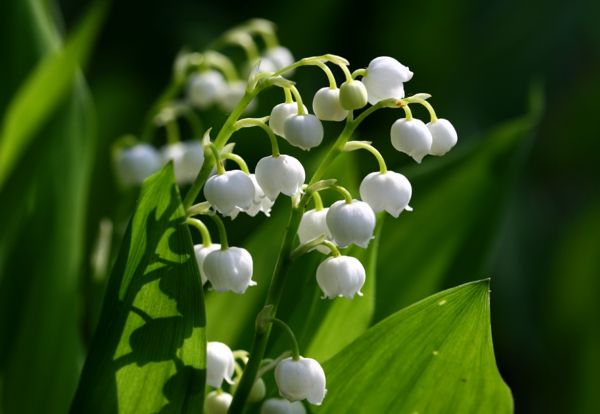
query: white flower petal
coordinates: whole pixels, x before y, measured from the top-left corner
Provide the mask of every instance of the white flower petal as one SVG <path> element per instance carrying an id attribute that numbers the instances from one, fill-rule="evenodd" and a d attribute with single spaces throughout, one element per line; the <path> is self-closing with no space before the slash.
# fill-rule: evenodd
<path id="1" fill-rule="evenodd" d="M 391 142 L 395 149 L 410 155 L 419 164 L 425 155 L 429 154 L 432 144 L 432 137 L 431 133 L 425 124 L 421 120 L 417 119 L 406 120 L 404 117 L 395 121 L 392 126 L 390 132 L 391 138 Z"/>
<path id="2" fill-rule="evenodd" d="M 327 226 L 331 232 L 333 239 L 338 246 L 344 247 L 352 243 L 364 248 L 368 246 L 369 241 L 373 238 L 373 233 L 375 226 L 375 214 L 369 205 L 363 201 L 353 200 L 351 203 L 341 200 L 334 203 L 329 209 L 326 216 L 326 220 Z"/>
<path id="3" fill-rule="evenodd" d="M 456 145 L 458 138 L 456 130 L 448 120 L 444 119 L 437 119 L 437 121 L 427 123 L 427 126 L 432 136 L 432 145 L 429 153 L 432 155 L 441 156 L 445 154 Z"/>
<path id="4" fill-rule="evenodd" d="M 214 290 L 218 292 L 229 291 L 240 294 L 244 293 L 248 287 L 256 285 L 256 282 L 251 279 L 253 271 L 253 262 L 252 257 L 248 251 L 242 248 L 236 247 L 231 247 L 224 250 L 222 249 L 214 251 L 208 254 L 204 261 L 203 267 L 207 278 L 210 282 Z"/>
<path id="5" fill-rule="evenodd" d="M 386 173 L 374 172 L 367 175 L 362 181 L 359 189 L 362 200 L 368 203 L 375 213 L 385 211 L 394 217 L 398 217 L 401 212 L 410 208 L 408 204 L 412 195 L 412 186 L 406 177 L 401 174 L 391 171 L 387 171 Z"/>
<path id="6" fill-rule="evenodd" d="M 268 198 L 274 201 L 280 193 L 291 196 L 297 193 L 300 189 L 305 179 L 305 172 L 303 166 L 296 158 L 286 155 L 280 155 L 276 157 L 272 156 L 265 157 L 258 161 L 255 171 L 256 178 L 260 186 Z"/>

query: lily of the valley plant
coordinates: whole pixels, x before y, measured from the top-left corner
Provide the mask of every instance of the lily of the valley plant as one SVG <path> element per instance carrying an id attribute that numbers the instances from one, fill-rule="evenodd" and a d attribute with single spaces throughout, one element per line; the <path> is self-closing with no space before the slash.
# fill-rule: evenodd
<path id="1" fill-rule="evenodd" d="M 370 137 L 358 128 L 363 121 L 380 109 L 389 108 L 399 112 L 397 120 L 390 125 L 389 138 L 393 147 L 419 163 L 428 155 L 442 156 L 457 143 L 457 133 L 449 120 L 438 118 L 425 93 L 405 96 L 405 83 L 411 80 L 413 72 L 393 57 L 375 57 L 366 68 L 351 68 L 347 60 L 337 55 L 327 54 L 294 60 L 289 50 L 279 45 L 271 23 L 261 20 L 253 20 L 226 33 L 219 44 L 239 46 L 245 52 L 246 62 L 238 69 L 226 55 L 214 50 L 181 53 L 175 63 L 171 93 L 153 110 L 153 127 L 165 127 L 168 143 L 160 149 L 130 137 L 120 142 L 115 154 L 116 169 L 123 185 L 137 185 L 167 162 L 172 160 L 177 183 L 190 186 L 183 201 L 188 213 L 187 223 L 200 231 L 203 243 L 194 246 L 201 282 L 216 293 L 230 291 L 242 295 L 256 284 L 253 278 L 253 258 L 247 250 L 229 245 L 224 217 L 234 220 L 239 214 L 268 216 L 277 197 L 289 198 L 292 208 L 264 307 L 257 317 L 251 353 L 241 350 L 233 351 L 224 343 L 208 342 L 206 383 L 211 389 L 205 400 L 205 413 L 240 412 L 248 402 L 262 402 L 262 413 L 306 412 L 302 402 L 319 405 L 327 398 L 326 378 L 319 361 L 302 356 L 293 332 L 285 322 L 276 317 L 289 265 L 314 249 L 324 256 L 313 278 L 321 289 L 323 300 L 359 300 L 367 272 L 357 258 L 340 253 L 340 249 L 352 245 L 367 248 L 372 241 L 378 213 L 384 212 L 396 218 L 404 211 L 411 211 L 410 202 L 413 189 L 408 179 L 399 172 L 388 170 L 384 155 L 375 147 L 384 137 Z M 367 150 L 374 158 L 379 168 L 363 178 L 358 194 L 353 194 L 335 177 L 325 176 L 327 167 L 347 151 Z M 232 138 L 244 136 L 244 128 L 260 128 L 270 143 L 271 151 L 251 167 L 234 149 Z M 323 74 L 324 86 L 313 93 L 311 111 L 292 79 L 293 73 L 310 66 Z M 329 147 L 312 176 L 307 177 L 302 161 L 279 151 L 280 139 L 307 152 L 324 144 Z M 270 88 L 281 89 L 281 101 L 267 114 L 256 117 L 245 117 L 254 110 L 260 93 Z M 202 129 L 196 111 L 217 107 L 229 114 L 221 130 Z M 283 330 L 289 338 L 290 350 L 282 355 L 263 355 L 273 326 Z M 273 369 L 280 399 L 266 399 L 265 383 L 261 377 Z M 323 122 L 342 123 L 337 138 L 324 135 Z M 181 142 L 179 124 L 187 121 L 196 139 Z M 423 105 L 430 115 L 427 123 L 412 116 L 413 105 Z M 325 207 L 319 194 L 332 190 L 340 199 Z M 218 244 L 205 225 L 205 219 L 214 220 L 218 233 Z"/>

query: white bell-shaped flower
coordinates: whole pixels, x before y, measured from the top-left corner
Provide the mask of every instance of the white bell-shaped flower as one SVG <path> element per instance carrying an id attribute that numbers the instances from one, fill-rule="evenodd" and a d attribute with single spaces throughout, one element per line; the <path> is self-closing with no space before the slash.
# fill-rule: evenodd
<path id="1" fill-rule="evenodd" d="M 357 294 L 362 297 L 360 290 L 365 282 L 366 272 L 361 262 L 357 259 L 351 256 L 345 256 L 341 255 L 336 257 L 329 257 L 319 264 L 316 273 L 316 278 L 319 286 L 323 292 L 324 296 L 331 299 L 341 296 L 351 299 Z"/>
<path id="2" fill-rule="evenodd" d="M 277 71 L 282 69 L 294 63 L 294 58 L 291 52 L 288 48 L 281 46 L 275 46 L 267 49 L 263 54 L 264 57 L 272 62 L 276 70 Z M 284 74 L 290 76 L 293 72 L 289 71 Z"/>
<path id="3" fill-rule="evenodd" d="M 341 106 L 340 101 L 340 90 L 336 88 L 325 87 L 318 90 L 315 95 L 312 102 L 313 113 L 321 120 L 326 121 L 342 121 L 348 116 L 348 111 Z"/>
<path id="4" fill-rule="evenodd" d="M 212 391 L 206 395 L 204 406 L 204 414 L 226 414 L 233 399 L 233 397 L 231 394 L 221 391 Z"/>
<path id="5" fill-rule="evenodd" d="M 392 98 L 400 99 L 405 96 L 403 83 L 409 81 L 413 75 L 409 68 L 403 65 L 392 57 L 383 56 L 373 59 L 368 65 L 366 75 L 362 78 L 362 82 L 365 86 L 367 90 L 369 103 L 373 105 L 382 100 Z"/>
<path id="6" fill-rule="evenodd" d="M 368 100 L 368 94 L 367 90 L 365 86 L 362 82 L 355 80 L 351 80 L 343 83 L 340 88 L 340 103 L 343 109 L 352 110 L 363 108 L 367 104 Z"/>
<path id="7" fill-rule="evenodd" d="M 368 203 L 375 213 L 385 211 L 397 218 L 403 210 L 413 211 L 409 204 L 412 194 L 412 187 L 409 181 L 404 175 L 391 171 L 384 172 L 386 173 L 375 172 L 368 174 L 362 181 L 359 189 L 362 200 Z"/>
<path id="8" fill-rule="evenodd" d="M 263 402 L 261 407 L 260 414 L 306 414 L 306 410 L 301 402 L 297 401 L 291 402 L 285 399 L 275 398 L 269 398 Z"/>
<path id="9" fill-rule="evenodd" d="M 203 264 L 205 259 L 208 254 L 212 252 L 221 248 L 221 245 L 217 243 L 213 243 L 208 246 L 204 246 L 203 244 L 194 245 L 195 256 L 201 278 L 202 285 L 204 285 L 207 281 L 206 275 L 203 269 Z"/>
<path id="10" fill-rule="evenodd" d="M 274 202 L 266 196 L 262 188 L 259 184 L 254 173 L 249 175 L 253 183 L 255 190 L 255 195 L 254 200 L 252 204 L 248 209 L 244 210 L 245 213 L 252 217 L 256 216 L 261 211 L 265 216 L 269 217 L 271 209 L 274 203 Z"/>
<path id="11" fill-rule="evenodd" d="M 432 145 L 429 154 L 439 156 L 446 154 L 451 149 L 456 145 L 458 138 L 456 130 L 448 120 L 444 119 L 437 119 L 436 121 L 430 122 L 426 125 L 432 136 Z"/>
<path id="12" fill-rule="evenodd" d="M 292 116 L 297 114 L 297 110 L 298 108 L 297 103 L 291 102 L 293 103 L 282 103 L 277 105 L 272 109 L 269 120 L 269 125 L 273 132 L 277 135 L 285 138 L 284 131 L 284 124 L 287 119 Z M 306 106 L 303 106 L 305 113 L 308 112 Z"/>
<path id="13" fill-rule="evenodd" d="M 325 374 L 320 364 L 315 359 L 299 357 L 297 361 L 289 357 L 279 362 L 275 369 L 274 376 L 281 396 L 291 401 L 297 401 L 305 399 L 311 404 L 320 405 L 324 398 L 327 391 Z"/>
<path id="14" fill-rule="evenodd" d="M 158 151 L 152 145 L 141 143 L 128 148 L 124 148 L 119 151 L 116 160 L 116 168 L 119 179 L 126 185 L 136 185 L 140 184 L 150 175 L 160 169 L 162 161 Z"/>
<path id="15" fill-rule="evenodd" d="M 326 222 L 334 241 L 338 246 L 343 247 L 353 243 L 361 247 L 366 248 L 373 237 L 376 219 L 373 210 L 366 202 L 355 200 L 349 203 L 344 200 L 340 200 L 330 206 L 326 216 Z"/>
<path id="16" fill-rule="evenodd" d="M 218 102 L 222 110 L 226 112 L 230 112 L 234 110 L 244 95 L 247 87 L 247 83 L 243 81 L 233 81 L 228 83 L 227 82 L 224 92 L 222 93 Z M 253 99 L 246 108 L 245 113 L 252 112 L 256 107 L 257 103 L 256 99 Z"/>
<path id="17" fill-rule="evenodd" d="M 181 185 L 193 182 L 200 170 L 204 162 L 204 151 L 201 142 L 197 141 L 186 141 L 184 142 L 178 142 L 166 145 L 161 149 L 161 153 L 164 164 L 172 159 L 174 166 L 174 172 L 177 183 Z"/>
<path id="18" fill-rule="evenodd" d="M 291 196 L 297 193 L 300 189 L 305 179 L 305 172 L 303 166 L 296 158 L 286 155 L 280 155 L 276 157 L 272 156 L 265 157 L 258 161 L 255 170 L 256 179 L 268 198 L 274 201 L 280 193 Z"/>
<path id="19" fill-rule="evenodd" d="M 223 173 L 214 175 L 209 177 L 204 187 L 204 195 L 211 206 L 225 216 L 229 216 L 233 219 L 237 216 L 240 211 L 244 211 L 253 205 L 255 197 L 255 187 L 250 177 L 242 171 L 238 170 L 231 170 Z"/>
<path id="20" fill-rule="evenodd" d="M 206 381 L 208 385 L 216 388 L 220 388 L 224 380 L 229 383 L 233 383 L 232 376 L 234 372 L 235 364 L 234 356 L 229 346 L 221 342 L 212 341 L 207 343 L 206 368 Z"/>
<path id="21" fill-rule="evenodd" d="M 392 126 L 390 132 L 392 145 L 397 150 L 405 153 L 409 155 L 419 164 L 425 155 L 429 154 L 432 144 L 432 134 L 424 123 L 418 119 L 407 120 L 403 118 L 395 121 Z"/>
<path id="22" fill-rule="evenodd" d="M 252 257 L 248 251 L 242 248 L 236 247 L 230 247 L 226 249 L 216 250 L 208 254 L 204 261 L 203 267 L 205 274 L 213 289 L 218 292 L 231 291 L 239 294 L 243 294 L 249 286 L 256 286 L 256 282 L 251 279 L 253 271 L 253 262 Z"/>
<path id="23" fill-rule="evenodd" d="M 323 208 L 325 209 L 317 210 L 313 209 L 309 210 L 304 213 L 298 228 L 298 235 L 301 245 L 324 234 L 327 240 L 331 240 L 331 233 L 328 228 L 326 222 L 326 215 L 329 208 Z M 326 246 L 320 245 L 315 249 L 324 254 L 328 254 L 330 251 Z"/>
<path id="24" fill-rule="evenodd" d="M 317 146 L 322 142 L 324 133 L 323 127 L 321 121 L 315 116 L 311 114 L 298 114 L 288 117 L 284 123 L 284 136 L 291 145 L 307 150 Z"/>
<path id="25" fill-rule="evenodd" d="M 209 70 L 198 73 L 195 73 L 190 76 L 187 86 L 187 100 L 193 105 L 201 109 L 205 108 L 217 102 L 226 90 L 226 82 L 223 76 L 219 71 L 213 70 Z"/>

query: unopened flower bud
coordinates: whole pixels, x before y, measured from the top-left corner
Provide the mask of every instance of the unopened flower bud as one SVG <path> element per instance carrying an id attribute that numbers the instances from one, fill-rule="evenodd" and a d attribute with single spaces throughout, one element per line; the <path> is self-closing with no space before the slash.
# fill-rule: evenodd
<path id="1" fill-rule="evenodd" d="M 205 108 L 217 102 L 226 90 L 226 83 L 221 72 L 214 70 L 209 70 L 198 73 L 192 74 L 189 79 L 187 87 L 187 100 L 193 105 L 201 109 Z"/>
<path id="2" fill-rule="evenodd" d="M 284 123 L 284 136 L 291 145 L 307 150 L 317 146 L 322 142 L 324 133 L 322 123 L 316 116 L 309 114 L 302 115 L 291 115 Z"/>
<path id="3" fill-rule="evenodd" d="M 410 155 L 419 164 L 425 155 L 429 154 L 432 144 L 432 134 L 423 122 L 418 119 L 407 120 L 403 118 L 395 121 L 391 128 L 391 142 L 395 149 Z"/>
<path id="4" fill-rule="evenodd" d="M 260 414 L 306 414 L 306 410 L 300 401 L 291 402 L 285 399 L 275 398 L 269 398 L 263 402 L 261 407 Z"/>
<path id="5" fill-rule="evenodd" d="M 340 255 L 336 257 L 329 257 L 319 264 L 316 272 L 316 276 L 318 284 L 326 297 L 331 299 L 340 296 L 352 299 L 355 294 L 362 296 L 360 290 L 364 284 L 366 276 L 365 269 L 359 260 L 353 257 Z"/>
<path id="6" fill-rule="evenodd" d="M 452 149 L 457 142 L 457 132 L 451 123 L 445 119 L 437 119 L 436 121 L 430 122 L 426 125 L 432 136 L 432 145 L 429 154 L 439 156 L 446 154 L 451 149 Z"/>
<path id="7" fill-rule="evenodd" d="M 224 380 L 231 384 L 234 371 L 235 363 L 234 356 L 230 348 L 225 343 L 213 341 L 207 343 L 207 348 L 206 363 L 207 369 L 206 380 L 208 385 L 216 388 L 220 388 Z"/>
<path id="8" fill-rule="evenodd" d="M 195 256 L 200 274 L 201 278 L 202 285 L 204 285 L 207 281 L 206 275 L 203 269 L 203 264 L 205 259 L 208 254 L 212 252 L 221 248 L 221 245 L 217 243 L 213 243 L 208 246 L 204 246 L 203 244 L 194 245 Z"/>
<path id="9" fill-rule="evenodd" d="M 233 219 L 237 216 L 240 211 L 243 211 L 251 207 L 254 201 L 255 193 L 254 185 L 250 177 L 242 171 L 238 170 L 232 170 L 209 177 L 204 187 L 204 195 L 211 206 L 225 216 L 229 216 Z"/>
<path id="10" fill-rule="evenodd" d="M 207 278 L 211 283 L 213 289 L 218 292 L 231 291 L 242 295 L 248 287 L 256 285 L 256 282 L 251 279 L 253 271 L 253 261 L 249 252 L 243 248 L 235 247 L 231 247 L 227 249 L 216 250 L 208 254 L 204 261 L 203 267 Z"/>
<path id="11" fill-rule="evenodd" d="M 360 191 L 361 199 L 369 204 L 375 213 L 385 211 L 394 217 L 398 217 L 403 210 L 413 210 L 408 206 L 412 193 L 412 187 L 409 181 L 404 175 L 391 171 L 384 172 L 386 173 L 374 172 L 369 174 L 362 180 L 359 191 Z"/>
<path id="12" fill-rule="evenodd" d="M 124 148 L 117 154 L 116 165 L 117 174 L 120 180 L 126 185 L 136 185 L 140 184 L 150 175 L 160 169 L 162 163 L 161 158 L 157 150 L 149 144 L 141 143 L 128 148 Z"/>
<path id="13" fill-rule="evenodd" d="M 341 106 L 340 99 L 340 90 L 336 88 L 325 87 L 318 90 L 315 95 L 312 103 L 313 111 L 320 120 L 327 121 L 342 121 L 348 116 L 348 111 Z"/>
<path id="14" fill-rule="evenodd" d="M 373 105 L 382 100 L 392 98 L 400 99 L 405 96 L 403 83 L 409 81 L 413 75 L 409 68 L 403 65 L 392 57 L 382 56 L 374 59 L 370 62 L 367 68 L 367 72 L 362 81 L 367 90 L 369 103 Z"/>
<path id="15" fill-rule="evenodd" d="M 368 95 L 367 90 L 362 82 L 355 80 L 351 80 L 343 83 L 340 88 L 340 103 L 343 109 L 352 110 L 363 108 L 367 103 Z"/>
<path id="16" fill-rule="evenodd" d="M 233 399 L 233 397 L 231 394 L 221 391 L 212 391 L 206 395 L 204 406 L 204 414 L 226 414 Z"/>
<path id="17" fill-rule="evenodd" d="M 325 208 L 320 210 L 309 210 L 304 213 L 298 228 L 298 235 L 301 245 L 324 234 L 327 240 L 331 240 L 331 233 L 328 228 L 326 222 L 326 215 L 329 208 Z M 323 254 L 327 254 L 331 251 L 326 246 L 320 245 L 315 248 Z"/>
<path id="18" fill-rule="evenodd" d="M 305 399 L 311 404 L 320 405 L 324 398 L 327 391 L 325 374 L 320 364 L 314 359 L 301 357 L 297 360 L 288 357 L 279 362 L 275 369 L 274 376 L 281 396 L 291 401 L 297 401 Z"/>
<path id="19" fill-rule="evenodd" d="M 175 178 L 178 184 L 188 184 L 194 181 L 204 162 L 204 152 L 202 144 L 198 141 L 186 141 L 184 142 L 178 142 L 166 145 L 161 150 L 161 154 L 164 162 L 173 161 Z"/>
<path id="20" fill-rule="evenodd" d="M 326 218 L 327 226 L 331 232 L 333 239 L 338 246 L 344 247 L 352 243 L 364 248 L 368 246 L 369 241 L 372 239 L 376 221 L 374 212 L 368 204 L 362 201 L 354 200 L 350 203 L 340 200 L 331 205 L 327 213 Z"/>
<path id="21" fill-rule="evenodd" d="M 269 125 L 272 130 L 275 134 L 285 138 L 284 131 L 284 124 L 287 119 L 292 116 L 297 114 L 298 107 L 297 103 L 282 103 L 277 105 L 272 109 L 269 120 Z M 305 113 L 308 112 L 306 107 L 304 106 Z"/>
<path id="22" fill-rule="evenodd" d="M 280 155 L 276 157 L 272 156 L 264 157 L 257 163 L 255 171 L 258 183 L 265 193 L 271 200 L 275 200 L 280 193 L 291 196 L 298 192 L 304 182 L 305 176 L 305 172 L 303 166 L 296 158 L 286 155 Z"/>

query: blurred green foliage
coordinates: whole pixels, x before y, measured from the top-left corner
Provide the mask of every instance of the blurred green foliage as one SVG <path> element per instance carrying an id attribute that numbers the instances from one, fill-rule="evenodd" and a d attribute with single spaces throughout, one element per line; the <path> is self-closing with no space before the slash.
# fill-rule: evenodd
<path id="1" fill-rule="evenodd" d="M 278 23 L 280 40 L 299 57 L 330 52 L 347 57 L 355 68 L 366 65 L 376 55 L 394 55 L 416 73 L 406 92 L 430 92 L 439 115 L 452 120 L 460 135 L 458 154 L 448 167 L 455 176 L 463 172 L 465 186 L 455 177 L 457 192 L 436 193 L 437 186 L 454 178 L 441 163 L 424 162 L 423 179 L 415 175 L 415 213 L 396 221 L 399 252 L 408 251 L 419 241 L 401 231 L 421 231 L 433 225 L 441 234 L 419 242 L 435 251 L 437 241 L 459 236 L 466 243 L 452 246 L 451 264 L 435 283 L 410 292 L 397 285 L 399 300 L 387 310 L 375 309 L 376 320 L 432 291 L 490 274 L 494 338 L 499 370 L 512 390 L 517 412 L 589 412 L 598 409 L 598 328 L 596 303 L 600 233 L 597 226 L 600 141 L 592 125 L 600 93 L 600 3 L 591 1 L 468 1 L 392 2 L 376 1 L 356 6 L 339 0 L 263 3 L 250 11 L 247 3 L 211 3 L 183 0 L 166 6 L 164 2 L 137 0 L 113 3 L 86 74 L 95 104 L 98 132 L 96 136 L 89 95 L 81 78 L 38 134 L 0 193 L 0 372 L 0 403 L 5 412 L 65 412 L 75 390 L 84 352 L 93 331 L 105 282 L 89 262 L 101 218 L 115 220 L 113 252 L 116 252 L 136 195 L 119 189 L 111 170 L 110 145 L 123 132 L 139 133 L 146 110 L 168 81 L 174 56 L 184 46 L 200 50 L 227 28 L 251 17 L 265 17 Z M 0 94 L 0 107 L 3 117 L 12 97 L 43 56 L 60 45 L 60 33 L 72 33 L 88 5 L 77 1 L 8 0 L 0 2 L 0 52 L 4 63 Z M 531 84 L 541 82 L 546 100 L 532 146 L 492 162 L 482 178 L 473 149 L 484 147 L 495 125 L 513 119 L 521 119 L 501 128 L 517 128 L 525 121 Z M 408 172 L 406 158 L 393 152 L 387 138 L 395 113 L 382 113 L 361 127 L 382 150 L 393 167 Z M 231 244 L 253 244 L 246 235 L 262 221 L 239 217 Z M 253 164 L 267 146 L 240 139 L 237 149 Z M 326 81 L 312 73 L 301 72 L 297 76 L 306 96 Z M 264 113 L 281 97 L 275 93 L 262 96 L 259 113 Z M 439 211 L 434 220 L 419 217 L 420 199 L 432 212 Z M 369 171 L 372 165 L 368 158 L 356 165 L 356 178 Z M 507 167 L 519 161 L 522 168 L 518 175 L 506 176 Z M 384 233 L 380 248 L 385 256 L 388 236 Z M 248 338 L 235 338 L 236 345 L 248 346 Z M 461 234 L 442 233 L 451 229 L 463 229 Z M 158 132 L 155 142 L 165 140 Z"/>

